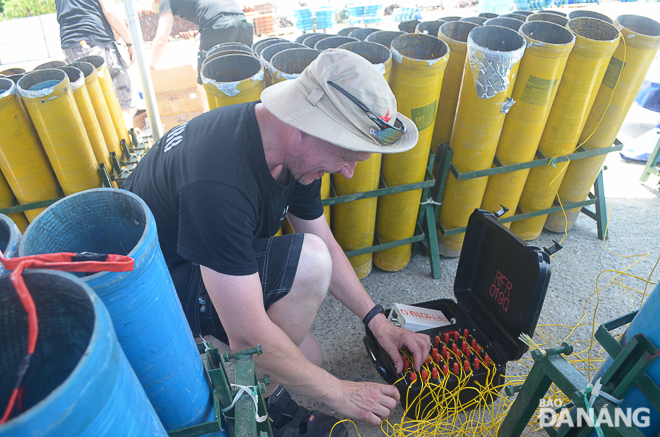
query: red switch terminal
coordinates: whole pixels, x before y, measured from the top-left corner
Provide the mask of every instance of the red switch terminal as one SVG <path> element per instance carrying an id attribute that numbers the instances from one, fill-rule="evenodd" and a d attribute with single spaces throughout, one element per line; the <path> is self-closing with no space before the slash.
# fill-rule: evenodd
<path id="1" fill-rule="evenodd" d="M 411 384 L 412 386 L 416 381 L 417 377 L 416 373 L 412 372 L 410 376 Z"/>
<path id="2" fill-rule="evenodd" d="M 479 358 L 474 358 L 474 365 L 473 367 L 475 371 L 478 370 L 479 370 L 480 364 L 480 363 L 478 359 Z"/>
<path id="3" fill-rule="evenodd" d="M 456 361 L 453 365 L 453 373 L 457 375 L 459 374 L 459 365 Z"/>
<path id="4" fill-rule="evenodd" d="M 441 352 L 443 356 L 445 355 L 447 351 L 447 347 L 446 345 L 442 345 Z"/>
<path id="5" fill-rule="evenodd" d="M 449 343 L 449 333 L 444 333 L 444 343 L 447 344 Z"/>
<path id="6" fill-rule="evenodd" d="M 424 369 L 422 369 L 421 373 L 421 377 L 422 381 L 427 381 L 428 377 L 428 372 Z"/>
<path id="7" fill-rule="evenodd" d="M 438 347 L 439 347 L 440 341 L 440 337 L 441 336 L 437 335 L 435 337 L 435 346 Z"/>
<path id="8" fill-rule="evenodd" d="M 454 341 L 457 342 L 459 341 L 459 333 L 458 331 L 454 331 Z"/>
<path id="9" fill-rule="evenodd" d="M 464 369 L 468 374 L 470 371 L 470 364 L 468 360 L 464 360 L 463 365 Z"/>
<path id="10" fill-rule="evenodd" d="M 476 352 L 477 350 L 477 343 L 476 339 L 472 339 L 471 344 L 472 350 L 473 348 Z"/>
<path id="11" fill-rule="evenodd" d="M 458 354 L 458 348 L 456 343 L 455 342 L 452 346 L 452 352 L 456 354 Z"/>
<path id="12" fill-rule="evenodd" d="M 405 362 L 404 360 L 404 372 L 407 372 L 410 368 L 410 362 L 406 360 Z"/>
<path id="13" fill-rule="evenodd" d="M 484 361 L 486 366 L 489 366 L 490 362 L 490 357 L 487 355 L 486 354 Z"/>
<path id="14" fill-rule="evenodd" d="M 465 337 L 466 341 L 469 335 L 469 329 L 465 328 L 467 329 L 464 329 L 463 333 L 464 339 Z"/>
<path id="15" fill-rule="evenodd" d="M 429 356 L 427 356 L 426 363 L 428 365 L 430 365 L 431 361 L 431 357 Z"/>
<path id="16" fill-rule="evenodd" d="M 446 364 L 442 366 L 442 370 L 444 375 L 447 375 L 448 373 L 448 367 Z"/>

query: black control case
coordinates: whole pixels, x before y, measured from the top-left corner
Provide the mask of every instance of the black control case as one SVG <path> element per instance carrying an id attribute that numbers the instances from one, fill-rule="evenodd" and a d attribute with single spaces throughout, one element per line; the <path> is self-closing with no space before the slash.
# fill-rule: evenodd
<path id="1" fill-rule="evenodd" d="M 500 224 L 493 213 L 477 209 L 470 215 L 454 283 L 454 293 L 456 301 L 444 298 L 412 305 L 443 311 L 448 320 L 455 319 L 455 324 L 421 331 L 431 336 L 432 343 L 436 335 L 467 329 L 494 363 L 496 372 L 487 379 L 488 373 L 484 368 L 473 371 L 468 384 L 454 394 L 459 380 L 450 373 L 443 393 L 451 392 L 453 398 L 458 397 L 460 405 L 478 406 L 480 402 L 471 402 L 478 394 L 479 386 L 484 387 L 490 379 L 489 385 L 495 387 L 503 384 L 507 361 L 519 360 L 527 350 L 527 346 L 517 338 L 523 333 L 533 336 L 544 301 L 550 278 L 550 255 L 561 248 L 557 243 L 551 248 L 542 249 L 527 244 L 508 229 Z M 403 374 L 397 374 L 391 358 L 381 347 L 368 328 L 364 342 L 371 360 L 379 373 L 388 384 L 395 384 L 400 393 L 402 405 L 411 419 L 431 418 L 439 413 L 432 403 L 438 404 L 427 388 L 422 391 L 420 383 L 410 385 L 409 380 L 402 379 Z M 489 403 L 494 399 L 494 395 L 485 397 L 480 401 Z M 445 407 L 450 407 L 455 401 L 445 399 Z"/>

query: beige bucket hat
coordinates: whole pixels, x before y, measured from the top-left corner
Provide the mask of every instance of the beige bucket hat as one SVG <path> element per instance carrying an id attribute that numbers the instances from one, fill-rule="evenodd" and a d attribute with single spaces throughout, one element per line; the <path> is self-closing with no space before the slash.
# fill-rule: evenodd
<path id="1" fill-rule="evenodd" d="M 408 151 L 415 146 L 419 135 L 415 124 L 408 118 L 397 112 L 396 99 L 384 77 L 369 61 L 359 55 L 344 49 L 326 49 L 294 80 L 280 82 L 265 89 L 261 95 L 261 100 L 269 112 L 281 121 L 315 137 L 350 150 L 377 153 L 396 153 Z M 405 126 L 406 132 L 396 141 L 390 144 L 383 143 L 375 135 L 380 128 L 360 107 L 336 88 L 330 85 L 329 81 L 338 85 L 353 96 L 390 125 L 395 125 L 397 120 Z"/>

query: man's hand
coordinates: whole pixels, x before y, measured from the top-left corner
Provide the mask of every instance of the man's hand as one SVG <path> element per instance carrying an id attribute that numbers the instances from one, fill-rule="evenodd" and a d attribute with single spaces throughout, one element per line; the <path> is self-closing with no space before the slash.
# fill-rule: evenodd
<path id="1" fill-rule="evenodd" d="M 431 345 L 431 341 L 428 335 L 416 333 L 396 326 L 389 322 L 382 313 L 370 320 L 369 327 L 381 346 L 391 357 L 395 365 L 397 373 L 401 373 L 403 369 L 403 362 L 399 350 L 405 345 L 413 356 L 415 370 L 419 371 L 421 366 L 425 361 L 429 353 Z"/>
<path id="2" fill-rule="evenodd" d="M 340 416 L 346 416 L 366 422 L 375 425 L 380 425 L 381 421 L 389 416 L 396 406 L 400 398 L 398 390 L 393 386 L 368 382 L 354 382 L 340 380 L 338 388 L 338 394 L 331 399 L 324 399 L 325 403 L 338 412 Z"/>
<path id="3" fill-rule="evenodd" d="M 131 65 L 132 65 L 135 63 L 136 59 L 134 49 L 132 45 L 127 47 L 129 58 Z"/>

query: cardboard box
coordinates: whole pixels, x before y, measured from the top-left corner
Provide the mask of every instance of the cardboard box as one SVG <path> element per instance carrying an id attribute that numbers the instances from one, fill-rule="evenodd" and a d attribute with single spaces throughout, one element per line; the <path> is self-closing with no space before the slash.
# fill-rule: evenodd
<path id="1" fill-rule="evenodd" d="M 203 113 L 201 109 L 200 111 L 185 113 L 174 115 L 165 116 L 161 116 L 161 123 L 164 127 L 164 133 L 175 127 Z"/>
<path id="2" fill-rule="evenodd" d="M 151 70 L 151 76 L 154 89 L 156 94 L 189 89 L 197 87 L 197 74 L 192 64 L 186 64 L 168 68 L 155 70 Z"/>
<path id="3" fill-rule="evenodd" d="M 175 115 L 200 111 L 204 111 L 204 100 L 205 96 L 201 84 L 191 88 L 166 92 L 156 93 L 156 100 L 160 115 L 163 116 Z"/>

